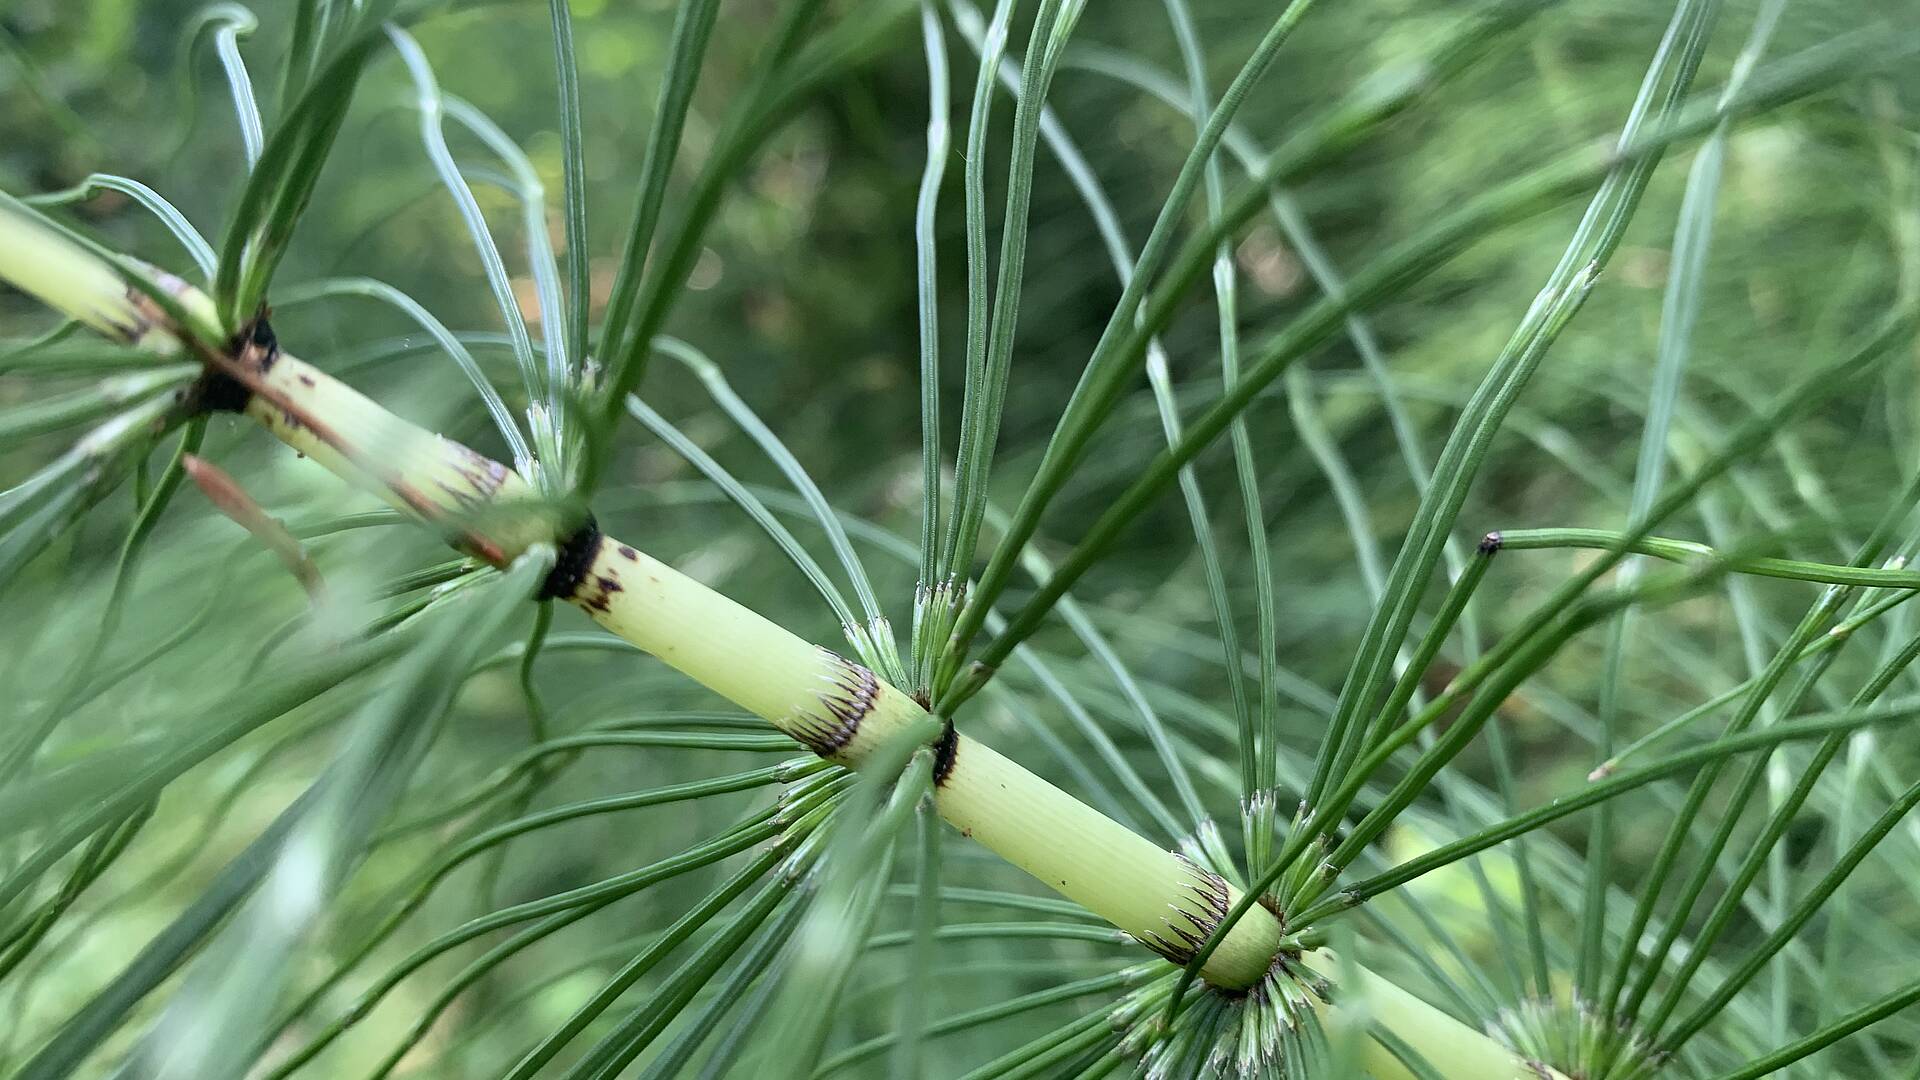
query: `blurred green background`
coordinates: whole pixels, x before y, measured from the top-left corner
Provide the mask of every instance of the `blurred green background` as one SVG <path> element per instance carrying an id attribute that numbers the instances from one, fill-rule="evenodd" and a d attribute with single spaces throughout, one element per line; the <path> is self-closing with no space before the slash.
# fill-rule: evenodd
<path id="1" fill-rule="evenodd" d="M 915 20 L 906 18 L 874 61 L 811 99 L 731 189 L 669 330 L 711 354 L 843 510 L 913 542 L 918 530 L 919 483 L 913 203 L 925 150 L 927 80 Z M 1920 196 L 1913 177 L 1915 84 L 1910 75 L 1862 80 L 1741 128 L 1733 137 L 1674 460 L 1684 466 L 1812 357 L 1831 357 L 1896 296 L 1920 286 Z M 0 12 L 0 186 L 17 194 L 61 189 L 100 169 L 144 180 L 216 237 L 245 176 L 238 135 L 212 50 L 184 51 L 182 33 L 201 6 L 174 0 L 10 0 Z M 1463 197 L 1618 128 L 1669 11 L 1637 1 L 1564 5 L 1506 40 L 1483 64 L 1290 192 L 1334 266 L 1347 272 Z M 1470 528 L 1617 525 L 1624 521 L 1687 155 L 1678 153 L 1655 179 L 1625 248 L 1525 398 L 1461 518 Z M 411 86 L 390 56 L 375 63 L 278 283 L 363 274 L 402 288 L 458 330 L 499 330 L 474 249 L 422 152 Z M 279 747 L 284 725 L 176 786 L 148 834 L 153 854 L 116 869 L 98 899 L 120 899 L 71 939 L 12 1015 L 10 1053 L 32 1045 L 308 782 L 330 747 L 323 732 Z M 195 507 L 165 521 L 118 657 L 135 655 L 217 604 L 182 646 L 90 704 L 61 734 L 68 753 L 109 742 L 247 675 L 256 648 L 300 615 L 299 590 L 234 572 L 239 532 Z M 1669 532 L 1702 539 L 1777 536 L 1782 549 L 1834 559 L 1911 462 L 1917 413 L 1911 362 L 1892 365 L 1883 415 L 1820 414 L 1741 472 L 1726 498 Z M 1430 456 L 1557 259 L 1580 208 L 1568 205 L 1500 233 L 1369 319 Z M 1168 496 L 1076 590 L 1195 750 L 1224 774 L 1232 754 L 1207 595 L 1183 507 Z M 1282 598 L 1281 659 L 1310 688 L 1335 689 L 1368 611 L 1365 557 L 1277 387 L 1250 414 Z M 1087 212 L 1054 158 L 1043 151 L 1035 182 L 1028 273 L 996 489 L 1008 505 L 1030 471 L 1119 291 Z M 761 536 L 655 439 L 630 424 L 599 516 L 609 528 L 819 642 L 839 637 L 830 612 Z M 617 265 L 672 11 L 666 3 L 576 0 L 597 304 Z M 480 984 L 410 1067 L 422 1075 L 479 1076 L 559 1021 L 625 954 L 567 973 L 592 951 L 661 925 L 699 893 L 680 882 L 598 919 Z M 525 148 L 557 200 L 561 154 L 544 4 L 457 3 L 416 30 L 445 89 L 488 113 Z M 1406 61 L 1471 4 L 1427 0 L 1355 0 L 1310 16 L 1242 113 L 1242 129 L 1268 148 L 1371 73 Z M 419 331 L 372 302 L 338 301 L 276 311 L 280 341 L 408 415 L 498 453 L 471 393 L 453 393 L 445 357 L 369 353 Z M 1051 100 L 1138 243 L 1193 138 L 1189 115 L 1071 60 Z M 15 701 L 39 701 L 97 615 L 129 506 L 123 495 L 40 562 L 4 601 L 0 682 Z M 1418 494 L 1350 339 L 1315 354 L 1305 386 L 1364 503 L 1360 527 L 1391 556 Z M 513 850 L 501 895 L 521 900 L 600 878 L 688 844 L 746 804 L 592 819 Z M 1633 645 L 1624 702 L 1638 731 L 1746 677 L 1725 593 L 1686 602 Z M 1565 790 L 1594 764 L 1584 740 L 1600 644 L 1580 642 L 1505 710 L 1526 806 Z M 565 728 L 628 712 L 714 703 L 645 659 L 584 649 L 550 658 L 542 681 Z M 471 684 L 423 781 L 444 796 L 473 784 L 526 744 L 528 727 L 509 665 Z M 277 515 L 309 521 L 365 505 L 243 423 L 218 420 L 209 452 Z M 1043 550 L 1063 547 L 1164 443 L 1142 385 L 1043 531 Z M 778 10 L 769 0 L 727 0 L 695 101 L 674 193 L 681 194 Z M 1301 256 L 1265 218 L 1238 245 L 1243 335 L 1256 342 L 1319 295 Z M 777 487 L 779 477 L 678 366 L 660 362 L 641 392 L 744 480 Z M 967 723 L 1052 779 L 1075 788 L 1072 766 L 1032 730 L 1059 718 L 1029 675 L 1009 671 L 1012 695 L 981 697 Z M 744 767 L 715 753 L 584 756 L 542 801 L 637 788 Z M 367 588 L 442 559 L 430 537 L 386 530 L 316 544 L 324 573 Z M 1076 39 L 1086 57 L 1118 49 L 1172 73 L 1180 59 L 1157 1 L 1093 4 Z M 965 298 L 957 156 L 937 219 L 951 444 Z M 1143 735 L 1085 650 L 1057 625 L 1037 639 L 1129 756 L 1150 765 Z M 1807 0 L 1791 4 L 1773 55 L 1912 13 L 1911 0 Z M 1202 289 L 1164 340 L 1185 401 L 1204 401 L 1218 384 L 1214 310 Z M 181 273 L 190 267 L 166 233 L 123 197 L 100 196 L 74 215 L 108 242 Z M 351 1075 L 400 1032 L 455 967 L 444 961 L 399 992 L 319 1075 Z M 1271 14 L 1242 0 L 1196 5 L 1214 90 L 1225 84 Z M 1504 561 L 1479 604 L 1492 634 L 1579 556 L 1539 552 Z M 1217 446 L 1198 471 L 1234 565 L 1238 608 L 1253 610 L 1231 465 Z M 410 945 L 486 907 L 471 869 L 444 886 L 402 937 Z M 453 138 L 518 273 L 515 208 L 478 144 Z M 272 102 L 290 4 L 272 4 L 244 51 L 264 104 Z M 396 844 L 355 879 L 360 901 L 392 889 L 439 840 L 429 831 Z M 1701 87 L 1717 87 L 1753 17 L 1752 3 L 1727 3 Z M 898 628 L 911 614 L 912 563 L 878 553 L 869 560 Z M 1764 582 L 1746 588 L 1769 625 L 1792 619 L 1807 589 Z M 1317 746 L 1320 700 L 1307 688 L 1287 703 L 1302 754 Z M 0 459 L 0 486 L 15 481 L 62 445 L 55 438 Z M 51 324 L 18 295 L 0 295 L 7 337 Z M 971 878 L 1026 890 L 1022 878 L 952 844 Z M 1000 99 L 988 205 L 999 206 L 1010 106 Z M 958 131 L 975 62 L 951 32 Z M 947 1043 L 956 1062 L 981 1060 L 1002 1043 L 990 1032 Z M 1463 916 L 1461 937 L 1483 957 L 1500 947 Z M 961 1002 L 995 994 L 959 980 L 938 992 Z M 1622 839 L 1629 866 L 1656 841 L 1632 832 Z M 0 377 L 0 402 L 42 391 Z M 1224 817 L 1231 783 L 1206 793 Z M 1442 874 L 1422 888 L 1465 888 Z"/>

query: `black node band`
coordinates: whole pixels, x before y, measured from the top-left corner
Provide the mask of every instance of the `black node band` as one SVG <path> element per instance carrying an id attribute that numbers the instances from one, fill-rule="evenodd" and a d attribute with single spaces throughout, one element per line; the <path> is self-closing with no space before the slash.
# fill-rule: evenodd
<path id="1" fill-rule="evenodd" d="M 958 737 L 956 728 L 951 718 L 945 718 L 941 734 L 934 745 L 934 755 L 932 773 L 932 780 L 935 787 L 943 786 L 950 776 L 955 765 Z"/>
<path id="2" fill-rule="evenodd" d="M 559 544 L 556 562 L 546 578 L 538 595 L 539 600 L 565 599 L 572 596 L 586 578 L 601 545 L 603 533 L 590 513 L 579 527 Z"/>

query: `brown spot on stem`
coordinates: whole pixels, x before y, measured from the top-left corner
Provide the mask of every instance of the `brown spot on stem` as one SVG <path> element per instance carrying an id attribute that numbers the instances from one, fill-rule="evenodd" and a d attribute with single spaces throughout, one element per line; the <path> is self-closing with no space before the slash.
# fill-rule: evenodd
<path id="1" fill-rule="evenodd" d="M 161 313 L 150 297 L 134 286 L 127 285 L 124 295 L 136 318 L 129 321 L 113 320 L 113 326 L 122 340 L 127 343 L 135 343 L 154 327 L 154 316 Z"/>
<path id="2" fill-rule="evenodd" d="M 637 561 L 639 555 L 634 548 L 623 544 L 616 549 L 620 555 L 630 561 Z"/>

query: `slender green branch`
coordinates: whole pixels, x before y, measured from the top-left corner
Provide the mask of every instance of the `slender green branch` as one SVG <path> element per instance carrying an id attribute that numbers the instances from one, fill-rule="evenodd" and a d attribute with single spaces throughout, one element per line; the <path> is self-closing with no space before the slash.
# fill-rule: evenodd
<path id="1" fill-rule="evenodd" d="M 1716 551 L 1705 543 L 1647 536 L 1632 540 L 1624 550 L 1682 564 L 1704 561 L 1718 562 L 1727 572 L 1838 585 L 1911 590 L 1920 589 L 1920 572 L 1898 567 L 1878 567 L 1832 564 Z M 1629 534 L 1614 530 L 1559 528 L 1502 531 L 1500 535 L 1504 550 L 1571 548 L 1595 550 L 1619 550 Z"/>
<path id="2" fill-rule="evenodd" d="M 1720 1074 L 1714 1080 L 1751 1080 L 1775 1074 L 1790 1065 L 1820 1051 L 1846 1037 L 1909 1007 L 1920 1000 L 1920 980 L 1917 980 L 1805 1037 L 1736 1069 Z"/>

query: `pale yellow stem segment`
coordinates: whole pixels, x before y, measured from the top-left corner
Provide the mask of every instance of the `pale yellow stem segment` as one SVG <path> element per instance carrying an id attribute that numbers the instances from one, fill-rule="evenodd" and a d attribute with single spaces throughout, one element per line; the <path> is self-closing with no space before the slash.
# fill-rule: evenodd
<path id="1" fill-rule="evenodd" d="M 762 616 L 633 548 L 605 538 L 572 600 L 603 626 L 828 756 L 853 766 L 889 737 L 927 716 L 919 703 L 867 670 L 799 638 Z M 1165 955 L 1177 958 L 1205 939 L 1239 894 L 1222 880 L 1134 833 L 974 739 L 957 736 L 934 801 L 943 818 L 966 835 Z M 1278 920 L 1257 907 L 1238 923 L 1202 969 L 1209 983 L 1235 989 L 1248 987 L 1266 974 L 1281 946 Z"/>
<path id="2" fill-rule="evenodd" d="M 1216 875 L 1148 841 L 983 744 L 962 737 L 949 780 L 936 794 L 937 807 L 946 821 L 1048 886 L 1091 910 L 1170 959 L 1184 964 L 1243 894 Z M 1200 971 L 1208 983 L 1233 990 L 1250 987 L 1268 973 L 1281 948 L 1281 927 L 1274 915 L 1257 905 L 1237 922 Z"/>
<path id="3" fill-rule="evenodd" d="M 1362 1030 L 1385 1029 L 1445 1077 L 1469 1080 L 1568 1080 L 1561 1072 L 1523 1059 L 1500 1042 L 1458 1020 L 1367 969 L 1322 951 L 1309 957 L 1316 970 L 1335 974 L 1339 979 L 1335 1005 L 1316 1003 L 1324 1023 L 1334 1032 L 1359 1026 Z M 1366 1070 L 1374 1080 L 1419 1080 L 1414 1073 L 1383 1045 L 1370 1039 L 1363 1053 Z"/>
<path id="4" fill-rule="evenodd" d="M 476 552 L 504 566 L 532 543 L 552 539 L 552 527 L 514 530 L 508 515 L 492 513 L 482 529 L 473 518 L 503 502 L 535 498 L 529 486 L 512 470 L 459 443 L 404 421 L 353 388 L 292 356 L 280 352 L 262 372 L 250 373 L 254 383 L 245 411 L 281 441 L 342 478 L 403 511 L 481 541 Z"/>
<path id="5" fill-rule="evenodd" d="M 179 340 L 155 319 L 151 303 L 129 286 L 106 260 L 28 217 L 0 208 L 0 280 L 5 280 L 55 310 L 114 340 L 158 352 L 171 352 Z M 215 309 L 209 297 L 171 275 L 152 270 L 150 274 L 197 317 L 212 321 Z"/>
<path id="6" fill-rule="evenodd" d="M 864 673 L 862 669 L 788 632 L 753 611 L 638 550 L 604 537 L 570 600 L 606 628 L 745 709 L 846 764 L 855 764 L 872 748 L 926 714 L 918 704 L 900 691 Z M 828 710 L 828 703 L 858 706 L 864 692 L 863 717 L 854 731 L 839 733 L 840 719 Z"/>

